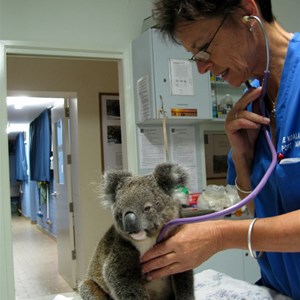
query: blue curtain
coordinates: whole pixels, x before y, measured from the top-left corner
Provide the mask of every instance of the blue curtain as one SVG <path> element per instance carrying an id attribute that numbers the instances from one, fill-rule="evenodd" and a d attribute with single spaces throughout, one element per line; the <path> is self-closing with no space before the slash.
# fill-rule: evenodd
<path id="1" fill-rule="evenodd" d="M 50 110 L 47 109 L 40 114 L 35 120 L 30 123 L 30 154 L 29 152 L 30 160 L 30 174 L 31 180 L 37 181 L 41 181 L 50 182 L 50 166 L 51 144 L 51 131 Z"/>
<path id="2" fill-rule="evenodd" d="M 28 179 L 27 170 L 28 164 L 27 166 L 27 161 L 25 148 L 24 139 L 24 132 L 20 133 L 16 136 L 16 180 L 19 181 L 25 181 Z"/>

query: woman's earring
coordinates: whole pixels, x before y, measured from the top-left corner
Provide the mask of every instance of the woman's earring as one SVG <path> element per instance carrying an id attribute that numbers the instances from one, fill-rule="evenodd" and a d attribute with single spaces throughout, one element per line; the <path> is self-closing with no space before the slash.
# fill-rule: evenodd
<path id="1" fill-rule="evenodd" d="M 250 32 L 252 33 L 254 31 L 254 27 L 253 23 L 251 23 L 249 29 Z"/>

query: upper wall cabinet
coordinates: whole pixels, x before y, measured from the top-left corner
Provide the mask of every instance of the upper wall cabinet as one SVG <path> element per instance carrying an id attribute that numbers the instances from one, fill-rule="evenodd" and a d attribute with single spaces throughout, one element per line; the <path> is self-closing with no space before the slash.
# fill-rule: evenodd
<path id="1" fill-rule="evenodd" d="M 209 73 L 202 75 L 198 73 L 196 64 L 189 61 L 191 54 L 186 51 L 183 47 L 169 41 L 165 41 L 157 29 L 149 29 L 132 43 L 133 65 L 133 78 L 135 86 L 134 91 L 136 107 L 136 118 L 137 122 L 153 121 L 162 118 L 164 111 L 167 119 L 195 121 L 212 119 L 212 115 L 210 77 Z"/>

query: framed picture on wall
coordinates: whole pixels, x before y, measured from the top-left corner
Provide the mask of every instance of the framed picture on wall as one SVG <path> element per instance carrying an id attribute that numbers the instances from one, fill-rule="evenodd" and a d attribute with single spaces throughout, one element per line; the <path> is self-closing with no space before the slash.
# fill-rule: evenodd
<path id="1" fill-rule="evenodd" d="M 121 124 L 120 107 L 119 94 L 104 93 L 100 93 L 99 96 L 100 120 L 101 143 L 102 161 L 103 171 L 114 169 L 122 169 L 123 166 L 122 161 L 122 145 Z"/>

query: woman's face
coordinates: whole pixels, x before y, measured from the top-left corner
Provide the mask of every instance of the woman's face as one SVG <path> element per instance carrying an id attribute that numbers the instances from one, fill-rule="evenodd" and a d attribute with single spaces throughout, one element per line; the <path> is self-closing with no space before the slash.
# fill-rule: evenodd
<path id="1" fill-rule="evenodd" d="M 249 26 L 244 24 L 240 16 L 240 20 L 233 20 L 234 16 L 228 16 L 223 23 L 219 29 L 219 27 L 222 22 L 223 18 L 203 19 L 187 24 L 181 24 L 177 26 L 176 35 L 178 39 L 187 51 L 191 52 L 193 56 L 208 43 L 213 39 L 207 50 L 211 55 L 208 61 L 204 62 L 200 61 L 196 61 L 198 70 L 200 74 L 210 71 L 217 76 L 220 76 L 232 86 L 239 86 L 248 79 L 259 76 L 263 70 L 258 70 L 261 64 L 264 68 L 264 63 L 260 64 L 257 57 L 261 57 L 257 50 L 261 51 L 262 47 L 258 47 L 258 41 L 253 33 L 249 31 Z"/>

